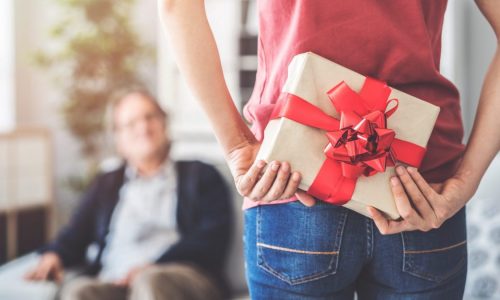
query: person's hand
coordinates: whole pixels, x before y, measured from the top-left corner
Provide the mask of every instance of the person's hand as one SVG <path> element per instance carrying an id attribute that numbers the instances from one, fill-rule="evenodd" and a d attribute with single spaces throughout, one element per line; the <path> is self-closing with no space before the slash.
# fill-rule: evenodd
<path id="1" fill-rule="evenodd" d="M 473 192 L 467 190 L 467 185 L 464 179 L 457 175 L 454 176 L 442 183 L 427 183 L 416 168 L 399 166 L 396 169 L 397 176 L 391 177 L 391 185 L 397 208 L 403 220 L 389 220 L 384 217 L 381 212 L 372 207 L 367 207 L 376 225 L 382 234 L 392 234 L 404 231 L 411 231 L 416 230 L 427 231 L 438 228 L 448 219 L 460 210 L 472 196 Z"/>
<path id="2" fill-rule="evenodd" d="M 226 159 L 230 168 L 232 174 L 238 191 L 241 195 L 249 198 L 254 201 L 258 201 L 269 202 L 277 200 L 290 198 L 295 194 L 302 203 L 307 206 L 311 206 L 315 204 L 315 199 L 304 191 L 297 189 L 301 180 L 301 174 L 298 172 L 292 172 L 289 162 L 272 161 L 268 164 L 264 161 L 260 160 L 256 161 L 255 159 L 262 143 L 254 142 L 256 143 L 247 143 L 236 148 L 229 152 Z"/>
<path id="3" fill-rule="evenodd" d="M 38 281 L 53 280 L 59 283 L 62 282 L 64 273 L 63 265 L 61 260 L 57 254 L 53 252 L 47 252 L 41 256 L 40 260 L 37 266 L 32 270 L 25 274 L 24 279 L 32 281 Z"/>
<path id="4" fill-rule="evenodd" d="M 150 264 L 145 264 L 147 265 L 143 265 L 135 267 L 130 270 L 125 277 L 121 279 L 114 282 L 114 284 L 121 286 L 129 286 L 139 274 L 154 265 Z"/>

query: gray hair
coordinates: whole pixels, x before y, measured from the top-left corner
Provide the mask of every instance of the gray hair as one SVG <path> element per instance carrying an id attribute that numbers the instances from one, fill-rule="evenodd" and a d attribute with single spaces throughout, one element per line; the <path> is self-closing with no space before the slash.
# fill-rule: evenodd
<path id="1" fill-rule="evenodd" d="M 105 125 L 107 133 L 111 136 L 116 129 L 115 116 L 115 112 L 117 108 L 123 101 L 127 96 L 135 94 L 139 95 L 148 100 L 155 108 L 158 113 L 164 118 L 165 122 L 169 121 L 168 120 L 168 114 L 161 106 L 154 95 L 145 88 L 141 86 L 134 86 L 130 87 L 124 88 L 118 90 L 112 95 L 111 99 L 108 104 L 105 115 Z"/>

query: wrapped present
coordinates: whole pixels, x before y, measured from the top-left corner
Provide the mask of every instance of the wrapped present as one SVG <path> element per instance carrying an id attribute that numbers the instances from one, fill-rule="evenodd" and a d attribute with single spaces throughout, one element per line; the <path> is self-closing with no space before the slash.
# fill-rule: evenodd
<path id="1" fill-rule="evenodd" d="M 432 131 L 440 109 L 436 106 L 393 88 L 381 81 L 362 75 L 313 53 L 309 52 L 295 56 L 289 66 L 287 79 L 270 121 L 265 129 L 263 142 L 257 158 L 269 162 L 275 160 L 289 162 L 292 169 L 303 174 L 299 188 L 324 201 L 349 208 L 368 217 L 367 206 L 372 206 L 383 212 L 388 218 L 396 219 L 400 217 L 396 207 L 390 184 L 390 177 L 395 175 L 394 167 L 399 164 L 413 166 L 418 168 L 426 152 L 426 145 Z"/>

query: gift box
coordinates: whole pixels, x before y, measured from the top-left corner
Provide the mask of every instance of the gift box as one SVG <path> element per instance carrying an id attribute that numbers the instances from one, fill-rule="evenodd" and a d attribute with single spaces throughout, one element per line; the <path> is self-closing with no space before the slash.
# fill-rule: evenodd
<path id="1" fill-rule="evenodd" d="M 288 66 L 288 77 L 269 123 L 265 128 L 263 141 L 257 157 L 268 162 L 275 160 L 289 162 L 293 170 L 302 173 L 302 179 L 299 188 L 324 201 L 343 206 L 369 217 L 367 206 L 372 206 L 383 212 L 388 218 L 396 219 L 400 217 L 396 207 L 390 184 L 390 177 L 395 175 L 394 165 L 409 165 L 418 168 L 426 152 L 425 148 L 441 108 L 393 88 L 383 82 L 373 78 L 367 77 L 313 53 L 309 52 L 296 55 Z"/>

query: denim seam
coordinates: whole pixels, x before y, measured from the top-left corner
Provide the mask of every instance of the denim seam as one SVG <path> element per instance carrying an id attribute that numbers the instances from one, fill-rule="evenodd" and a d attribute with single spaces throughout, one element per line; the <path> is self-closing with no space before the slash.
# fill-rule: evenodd
<path id="1" fill-rule="evenodd" d="M 263 243 L 258 242 L 257 245 L 258 246 L 271 249 L 283 251 L 303 254 L 314 255 L 337 255 L 340 253 L 337 251 L 312 251 L 295 249 L 284 247 L 271 245 Z"/>
<path id="2" fill-rule="evenodd" d="M 373 245 L 374 241 L 373 230 L 373 223 L 371 219 L 366 218 L 366 222 L 367 240 L 367 258 L 370 259 L 372 258 L 373 252 Z"/>
<path id="3" fill-rule="evenodd" d="M 465 257 L 463 257 L 456 265 L 454 268 L 445 274 L 441 276 L 436 276 L 427 272 L 417 272 L 405 269 L 404 271 L 417 277 L 436 282 L 440 282 L 447 279 L 448 278 L 454 274 L 463 267 L 463 266 L 465 262 Z M 408 266 L 409 268 L 413 267 L 413 263 L 409 263 Z"/>
<path id="4" fill-rule="evenodd" d="M 327 270 L 309 275 L 296 278 L 291 278 L 287 276 L 285 276 L 280 273 L 276 271 L 266 263 L 262 262 L 260 266 L 266 271 L 270 273 L 284 281 L 292 285 L 299 284 L 323 278 L 336 273 L 336 269 L 330 270 L 333 260 L 334 259 L 332 259 L 329 266 Z"/>
<path id="5" fill-rule="evenodd" d="M 261 240 L 261 206 L 258 206 L 257 214 L 256 219 L 256 243 Z M 256 253 L 257 257 L 257 263 L 259 264 L 262 256 L 261 251 L 259 247 L 256 247 L 257 249 Z"/>
<path id="6" fill-rule="evenodd" d="M 406 267 L 408 263 L 407 260 L 407 255 L 405 255 L 406 247 L 405 235 L 404 235 L 402 231 L 400 234 L 402 242 L 403 262 L 402 270 L 405 271 L 406 271 Z"/>
<path id="7" fill-rule="evenodd" d="M 466 256 L 461 258 L 461 259 L 452 270 L 442 276 L 436 276 L 431 274 L 427 272 L 417 272 L 410 270 L 414 267 L 413 261 L 411 258 L 411 254 L 422 254 L 420 253 L 409 253 L 410 250 L 405 250 L 407 242 L 406 237 L 402 231 L 400 235 L 402 239 L 403 251 L 403 265 L 402 270 L 417 277 L 428 280 L 436 282 L 440 282 L 450 277 L 461 268 L 462 268 L 466 260 Z M 462 245 L 466 245 L 465 241 L 452 245 L 453 246 L 438 249 L 436 250 L 447 249 L 452 249 Z"/>
<path id="8" fill-rule="evenodd" d="M 264 258 L 264 254 L 262 252 L 262 247 L 257 247 L 258 251 L 259 259 L 259 266 L 263 268 L 266 271 L 274 275 L 284 281 L 290 284 L 298 284 L 307 282 L 322 278 L 336 273 L 336 268 L 332 268 L 334 263 L 337 262 L 338 255 L 333 255 L 326 270 L 321 272 L 319 272 L 305 276 L 299 277 L 294 278 L 289 276 L 285 276 L 275 270 L 265 262 Z"/>
<path id="9" fill-rule="evenodd" d="M 260 267 L 265 271 L 271 274 L 292 285 L 297 284 L 305 283 L 311 281 L 323 278 L 336 273 L 337 271 L 338 259 L 341 251 L 336 251 L 339 254 L 333 255 L 326 270 L 305 276 L 294 278 L 289 276 L 285 276 L 275 270 L 265 262 L 264 255 L 262 251 L 263 247 L 259 246 L 260 242 L 256 243 L 257 252 L 257 256 L 258 266 Z M 347 210 L 341 214 L 341 218 L 339 218 L 339 227 L 337 230 L 335 242 L 334 247 L 334 252 L 335 249 L 339 250 L 340 248 L 348 211 Z M 261 228 L 261 211 L 259 206 L 257 221 L 257 241 L 261 240 L 260 236 Z M 335 264 L 335 267 L 332 266 Z"/>
<path id="10" fill-rule="evenodd" d="M 467 241 L 465 239 L 464 241 L 451 245 L 447 247 L 439 248 L 435 249 L 423 250 L 405 250 L 404 253 L 407 254 L 418 254 L 433 253 L 440 252 L 452 249 L 463 245 L 466 244 Z"/>
<path id="11" fill-rule="evenodd" d="M 343 235 L 346 222 L 348 213 L 347 208 L 341 215 L 341 217 L 339 225 L 340 225 L 337 230 L 335 242 L 335 248 L 339 255 L 340 255 L 342 240 Z"/>

